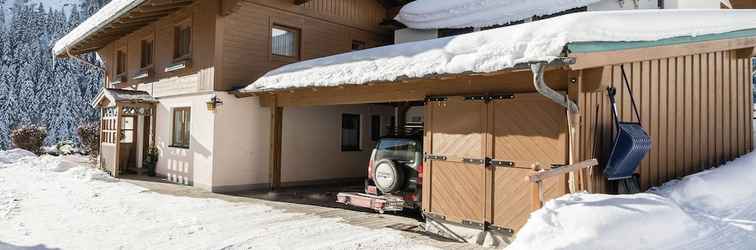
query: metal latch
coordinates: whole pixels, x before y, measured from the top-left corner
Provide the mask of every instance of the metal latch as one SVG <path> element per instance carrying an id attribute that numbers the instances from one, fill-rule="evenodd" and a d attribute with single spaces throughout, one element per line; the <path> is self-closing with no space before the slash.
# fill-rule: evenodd
<path id="1" fill-rule="evenodd" d="M 446 216 L 429 212 L 425 212 L 425 216 L 437 220 L 446 220 Z"/>
<path id="2" fill-rule="evenodd" d="M 500 227 L 502 226 L 492 225 L 490 224 L 486 226 L 486 229 L 490 231 L 494 231 L 503 232 L 511 234 L 515 233 L 514 232 L 514 230 L 510 228 Z"/>
<path id="3" fill-rule="evenodd" d="M 480 222 L 468 220 L 463 220 L 461 221 L 464 226 L 479 228 L 485 230 L 486 228 L 485 224 Z"/>

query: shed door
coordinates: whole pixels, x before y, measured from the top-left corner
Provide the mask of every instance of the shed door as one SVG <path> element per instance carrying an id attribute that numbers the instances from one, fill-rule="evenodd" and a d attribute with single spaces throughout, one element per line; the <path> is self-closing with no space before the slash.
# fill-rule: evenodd
<path id="1" fill-rule="evenodd" d="M 560 165 L 567 163 L 567 125 L 565 109 L 544 97 L 534 94 L 517 94 L 514 99 L 495 100 L 490 102 L 491 110 L 491 126 L 493 135 L 492 152 L 493 162 L 501 161 L 514 163 L 510 166 L 505 166 L 493 164 L 492 219 L 491 224 L 505 228 L 518 229 L 527 221 L 528 215 L 531 211 L 532 194 L 531 190 L 532 184 L 525 180 L 526 175 L 533 172 L 532 164 L 539 163 L 546 166 L 551 164 Z M 546 191 L 545 199 L 554 198 L 566 193 L 566 187 L 565 178 L 554 177 L 543 183 Z"/>
<path id="2" fill-rule="evenodd" d="M 425 185 L 426 191 L 424 201 L 426 210 L 434 214 L 445 216 L 447 220 L 454 221 L 484 222 L 485 167 L 482 161 L 475 162 L 484 158 L 484 130 L 486 115 L 486 103 L 478 101 L 465 101 L 463 97 L 448 97 L 445 101 L 433 101 L 426 104 L 427 113 L 426 124 L 431 131 L 427 135 L 431 137 L 426 149 L 434 159 L 430 161 L 429 185 Z"/>

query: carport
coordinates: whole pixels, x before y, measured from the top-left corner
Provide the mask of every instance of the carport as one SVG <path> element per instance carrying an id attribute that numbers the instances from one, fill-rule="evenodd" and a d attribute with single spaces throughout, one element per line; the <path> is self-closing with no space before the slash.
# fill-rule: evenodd
<path id="1" fill-rule="evenodd" d="M 648 11 L 618 16 L 598 12 L 574 14 L 541 21 L 423 42 L 395 45 L 296 63 L 270 72 L 238 94 L 260 98 L 262 106 L 271 108 L 271 182 L 280 181 L 281 113 L 289 107 L 420 101 L 424 103 L 424 161 L 422 209 L 427 218 L 461 225 L 485 231 L 515 232 L 526 222 L 528 214 L 549 199 L 574 191 L 613 193 L 615 188 L 602 172 L 613 144 L 614 130 L 606 88 L 616 86 L 619 119 L 640 123 L 652 139 L 652 149 L 635 170 L 642 190 L 661 183 L 713 167 L 752 150 L 750 119 L 751 61 L 756 43 L 756 35 L 751 17 L 716 11 L 659 13 Z M 518 45 L 544 41 L 511 40 L 512 34 L 532 34 L 522 39 L 589 30 L 620 31 L 628 27 L 615 24 L 652 19 L 675 27 L 675 33 L 655 39 L 637 38 L 633 35 L 603 38 L 600 31 L 578 41 L 553 41 L 551 54 L 521 56 Z M 708 20 L 713 27 L 732 26 L 729 30 L 717 31 L 703 24 L 693 29 L 689 27 L 690 17 Z M 575 166 L 592 159 L 598 159 L 598 167 L 586 170 Z M 631 115 L 631 94 L 638 102 L 640 120 Z M 622 69 L 627 72 L 631 92 L 623 89 Z M 546 171 L 550 177 L 536 184 Z M 651 26 L 648 32 L 661 32 Z"/>

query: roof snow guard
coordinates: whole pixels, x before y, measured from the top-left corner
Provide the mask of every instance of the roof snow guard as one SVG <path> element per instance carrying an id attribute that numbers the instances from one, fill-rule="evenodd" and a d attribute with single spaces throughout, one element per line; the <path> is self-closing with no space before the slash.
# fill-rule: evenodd
<path id="1" fill-rule="evenodd" d="M 444 38 L 379 47 L 294 63 L 272 70 L 239 92 L 247 93 L 272 92 L 300 88 L 330 87 L 426 78 L 433 76 L 487 73 L 514 69 L 519 65 L 535 62 L 552 62 L 568 55 L 565 46 L 572 44 L 590 42 L 657 42 L 666 39 L 684 37 L 711 37 L 706 35 L 720 34 L 756 28 L 756 10 L 639 10 L 630 11 L 583 12 L 527 23 Z M 683 39 L 675 42 L 690 43 L 699 41 L 695 39 Z M 717 36 L 712 39 L 725 39 L 729 36 Z"/>
<path id="2" fill-rule="evenodd" d="M 53 54 L 60 57 L 67 55 L 67 50 L 72 54 L 80 54 L 97 50 L 122 36 L 139 29 L 186 6 L 190 5 L 196 0 L 113 0 L 98 11 L 63 37 L 56 42 L 53 48 Z"/>
<path id="3" fill-rule="evenodd" d="M 95 107 L 100 105 L 103 100 L 108 100 L 110 105 L 114 105 L 119 102 L 136 103 L 154 103 L 159 102 L 155 98 L 151 96 L 148 92 L 135 90 L 118 89 L 108 88 L 103 88 L 93 100 L 91 105 Z"/>

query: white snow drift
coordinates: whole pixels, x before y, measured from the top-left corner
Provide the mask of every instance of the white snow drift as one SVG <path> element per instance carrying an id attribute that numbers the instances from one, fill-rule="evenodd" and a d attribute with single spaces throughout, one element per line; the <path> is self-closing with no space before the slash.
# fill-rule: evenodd
<path id="1" fill-rule="evenodd" d="M 548 15 L 575 8 L 587 6 L 601 0 L 417 0 L 404 6 L 395 19 L 411 28 L 420 29 L 486 27 L 506 24 L 535 16 Z"/>
<path id="2" fill-rule="evenodd" d="M 519 63 L 552 60 L 562 55 L 563 49 L 568 43 L 598 41 L 654 41 L 667 38 L 713 34 L 756 28 L 756 10 L 639 10 L 634 11 L 582 12 L 539 21 L 438 39 L 380 47 L 305 61 L 284 66 L 269 72 L 241 91 L 248 92 L 270 91 L 291 88 L 333 86 L 395 80 L 401 77 L 418 78 L 430 75 L 471 72 L 484 73 L 507 69 Z"/>
<path id="3" fill-rule="evenodd" d="M 753 185 L 756 181 L 756 153 L 751 153 L 721 167 L 689 176 L 679 181 L 671 181 L 659 188 L 648 192 L 632 195 L 610 195 L 582 193 L 569 195 L 547 202 L 543 208 L 531 214 L 528 222 L 519 234 L 511 249 L 711 249 L 754 249 L 756 245 L 756 189 Z"/>
<path id="4" fill-rule="evenodd" d="M 398 231 L 388 229 L 374 230 L 349 225 L 332 218 L 325 218 L 304 214 L 289 213 L 263 205 L 244 203 L 232 203 L 220 200 L 180 197 L 154 193 L 137 186 L 114 179 L 102 172 L 84 165 L 83 157 L 37 157 L 28 152 L 15 150 L 0 153 L 0 249 L 32 248 L 89 249 L 375 249 L 387 249 L 428 248 L 402 237 Z"/>

